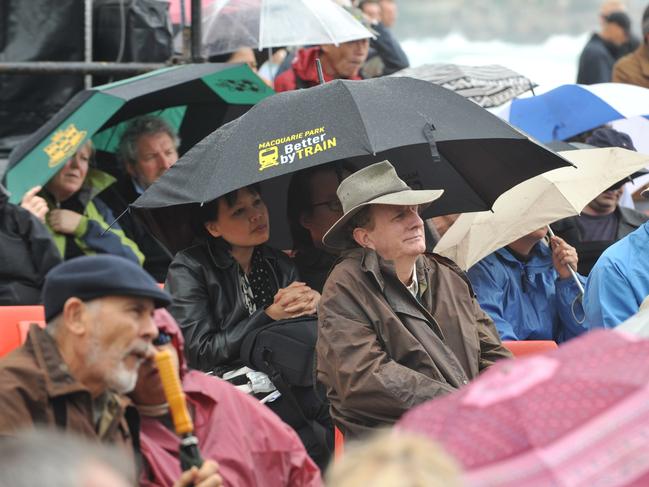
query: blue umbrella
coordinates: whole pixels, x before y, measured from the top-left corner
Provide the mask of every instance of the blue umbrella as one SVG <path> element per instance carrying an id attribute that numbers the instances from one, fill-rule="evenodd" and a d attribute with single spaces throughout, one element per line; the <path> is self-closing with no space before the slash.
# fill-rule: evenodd
<path id="1" fill-rule="evenodd" d="M 516 98 L 495 113 L 515 126 L 544 143 L 559 140 L 564 140 L 612 121 L 633 117 L 649 115 L 649 89 L 621 83 L 604 83 L 593 85 L 583 85 L 569 84 L 560 86 L 543 94 L 525 98 Z"/>

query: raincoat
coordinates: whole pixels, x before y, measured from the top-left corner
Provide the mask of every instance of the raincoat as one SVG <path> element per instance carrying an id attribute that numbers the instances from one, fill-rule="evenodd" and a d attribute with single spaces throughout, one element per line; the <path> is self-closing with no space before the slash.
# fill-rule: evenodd
<path id="1" fill-rule="evenodd" d="M 274 87 L 277 92 L 287 91 L 320 85 L 315 60 L 321 56 L 321 50 L 319 46 L 310 48 L 303 48 L 299 50 L 289 69 L 277 76 L 274 83 Z M 325 82 L 331 81 L 333 78 L 323 72 Z M 363 79 L 358 75 L 348 79 L 357 80 Z"/>
<path id="2" fill-rule="evenodd" d="M 527 262 L 522 262 L 512 255 L 506 248 L 500 249 L 483 259 L 468 270 L 468 276 L 475 290 L 481 306 L 491 317 L 494 321 L 502 340 L 553 340 L 561 342 L 585 332 L 587 328 L 577 322 L 583 319 L 583 309 L 577 299 L 579 292 L 576 283 L 570 278 L 561 280 L 553 266 L 551 248 L 542 242 L 538 242 L 531 251 L 530 258 Z M 586 279 L 580 276 L 584 283 Z"/>
<path id="3" fill-rule="evenodd" d="M 120 226 L 114 222 L 109 231 L 104 232 L 115 219 L 109 207 L 97 196 L 115 182 L 115 178 L 106 173 L 93 168 L 89 171 L 83 186 L 78 192 L 60 205 L 60 207 L 81 213 L 83 216 L 73 235 L 69 236 L 53 231 L 50 226 L 46 226 L 52 235 L 55 244 L 64 260 L 79 255 L 71 255 L 70 250 L 75 247 L 77 252 L 87 255 L 103 253 L 121 256 L 133 261 L 141 265 L 144 261 L 144 257 L 134 242 L 127 238 Z M 46 189 L 39 194 L 47 201 L 49 209 L 57 208 L 56 202 Z"/>
<path id="4" fill-rule="evenodd" d="M 492 321 L 479 307 L 469 283 L 463 273 L 450 261 L 434 254 L 427 254 L 417 258 L 416 271 L 419 292 L 416 298 L 397 278 L 393 263 L 382 259 L 372 250 L 359 248 L 345 253 L 326 281 L 318 311 L 319 326 L 316 350 L 318 378 L 326 387 L 333 419 L 347 437 L 357 437 L 379 427 L 393 424 L 407 411 L 418 404 L 457 390 L 499 359 L 512 356 L 501 344 Z"/>
<path id="5" fill-rule="evenodd" d="M 589 276 L 585 290 L 584 305 L 586 316 L 586 323 L 591 329 L 600 327 L 611 328 L 620 324 L 638 311 L 640 305 L 649 294 L 649 221 L 623 239 L 615 243 L 604 252 L 593 268 Z"/>
<path id="6" fill-rule="evenodd" d="M 220 466 L 220 473 L 226 486 L 266 487 L 285 486 L 318 486 L 322 484 L 319 470 L 308 455 L 295 432 L 271 411 L 252 397 L 241 392 L 226 382 L 198 371 L 188 370 L 183 357 L 184 340 L 176 323 L 166 310 L 156 310 L 155 319 L 159 329 L 171 335 L 179 357 L 183 390 L 194 413 L 194 427 L 202 456 L 217 461 Z M 140 484 L 144 486 L 171 486 L 181 474 L 178 454 L 179 440 L 176 434 L 155 418 L 141 416 L 140 445 L 145 465 Z"/>

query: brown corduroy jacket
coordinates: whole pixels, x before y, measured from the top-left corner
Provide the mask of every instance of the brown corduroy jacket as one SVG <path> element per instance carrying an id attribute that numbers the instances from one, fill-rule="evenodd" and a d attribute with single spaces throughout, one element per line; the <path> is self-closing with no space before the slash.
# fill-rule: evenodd
<path id="1" fill-rule="evenodd" d="M 33 324 L 25 344 L 0 360 L 0 436 L 10 436 L 22 429 L 27 429 L 35 426 L 48 427 L 57 427 L 89 438 L 120 445 L 133 452 L 130 429 L 125 418 L 126 407 L 129 403 L 126 398 L 107 392 L 97 422 L 93 418 L 93 402 L 90 392 L 72 376 L 60 354 L 55 341 L 46 331 Z"/>
<path id="2" fill-rule="evenodd" d="M 392 263 L 381 259 L 373 250 L 357 249 L 345 254 L 327 279 L 318 310 L 319 322 L 317 353 L 318 378 L 326 387 L 334 421 L 347 437 L 357 437 L 376 427 L 393 424 L 409 409 L 423 402 L 456 390 L 499 359 L 511 357 L 509 351 L 503 347 L 493 322 L 481 309 L 464 274 L 452 262 L 433 254 L 425 254 L 416 261 L 416 269 L 419 291 L 417 299 L 398 279 Z"/>
<path id="3" fill-rule="evenodd" d="M 613 67 L 612 77 L 612 81 L 622 83 L 631 84 L 647 88 L 649 88 L 649 46 L 643 43 L 633 52 L 623 57 L 617 61 Z"/>

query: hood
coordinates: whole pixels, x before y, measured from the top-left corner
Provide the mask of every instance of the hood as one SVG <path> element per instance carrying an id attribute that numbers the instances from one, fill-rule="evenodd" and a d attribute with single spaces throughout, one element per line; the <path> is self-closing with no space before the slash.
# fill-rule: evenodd
<path id="1" fill-rule="evenodd" d="M 296 75 L 303 80 L 311 83 L 318 84 L 319 80 L 315 60 L 320 57 L 321 53 L 320 47 L 313 47 L 311 48 L 307 48 L 299 49 L 293 62 L 292 67 Z M 326 81 L 330 81 L 327 78 L 326 74 L 324 74 Z"/>
<path id="2" fill-rule="evenodd" d="M 90 168 L 83 184 L 79 191 L 75 194 L 84 208 L 98 195 L 116 182 L 116 178 L 105 172 L 95 168 Z M 39 196 L 44 197 L 52 206 L 54 203 L 54 199 L 44 185 L 43 189 L 39 192 Z"/>
<path id="3" fill-rule="evenodd" d="M 184 355 L 184 338 L 179 326 L 171 314 L 164 308 L 155 309 L 154 316 L 154 321 L 159 330 L 171 336 L 172 338 L 172 343 L 178 355 L 179 361 L 180 377 L 183 378 L 188 371 L 188 369 Z"/>
<path id="4" fill-rule="evenodd" d="M 319 81 L 316 65 L 316 59 L 322 56 L 322 52 L 320 46 L 299 49 L 292 64 L 292 68 L 297 76 L 309 84 L 318 85 Z M 323 75 L 326 83 L 335 79 L 323 71 Z M 358 75 L 356 75 L 348 79 L 357 80 L 363 79 Z"/>
<path id="5" fill-rule="evenodd" d="M 544 241 L 540 241 L 535 244 L 530 253 L 530 257 L 528 261 L 522 262 L 515 257 L 506 247 L 502 248 L 494 252 L 504 261 L 507 262 L 510 266 L 522 268 L 526 269 L 528 272 L 539 273 L 544 273 L 548 266 L 552 266 L 552 251 L 549 246 Z"/>

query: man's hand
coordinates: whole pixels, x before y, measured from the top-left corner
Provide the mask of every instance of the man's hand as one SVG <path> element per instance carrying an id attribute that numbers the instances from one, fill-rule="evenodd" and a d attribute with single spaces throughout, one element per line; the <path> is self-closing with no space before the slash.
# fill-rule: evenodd
<path id="1" fill-rule="evenodd" d="M 73 234 L 81 221 L 82 215 L 71 210 L 59 209 L 53 209 L 55 210 L 50 210 L 47 216 L 47 221 L 53 231 L 63 234 Z"/>
<path id="2" fill-rule="evenodd" d="M 273 304 L 266 309 L 266 313 L 274 320 L 285 319 L 314 314 L 320 299 L 320 294 L 312 289 L 304 283 L 296 281 L 285 288 L 280 289 L 275 295 Z"/>
<path id="3" fill-rule="evenodd" d="M 40 186 L 35 186 L 25 193 L 21 201 L 20 206 L 30 212 L 42 222 L 45 223 L 45 217 L 49 210 L 47 203 L 44 198 L 36 195 L 43 188 Z"/>
<path id="4" fill-rule="evenodd" d="M 219 466 L 214 460 L 205 460 L 200 469 L 193 467 L 189 470 L 185 471 L 174 484 L 173 487 L 188 487 L 192 486 L 197 487 L 223 487 L 223 480 L 219 473 Z"/>
<path id="5" fill-rule="evenodd" d="M 566 243 L 564 240 L 555 236 L 550 238 L 550 245 L 552 249 L 552 257 L 554 266 L 561 279 L 565 279 L 571 277 L 571 274 L 567 266 L 569 266 L 575 271 L 577 270 L 578 256 L 575 248 Z"/>

